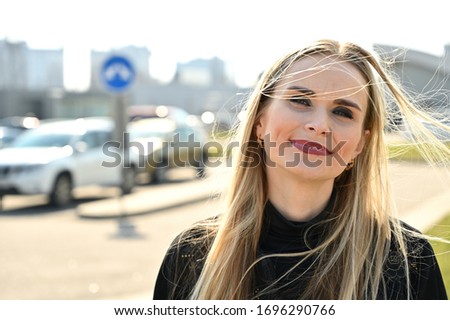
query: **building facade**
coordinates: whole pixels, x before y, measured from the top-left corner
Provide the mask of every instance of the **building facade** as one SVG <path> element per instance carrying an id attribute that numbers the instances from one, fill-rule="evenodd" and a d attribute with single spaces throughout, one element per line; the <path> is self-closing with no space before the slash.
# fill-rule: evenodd
<path id="1" fill-rule="evenodd" d="M 55 50 L 47 50 L 27 49 L 26 80 L 26 86 L 27 90 L 38 91 L 46 90 L 50 88 L 64 88 L 63 69 L 63 49 Z"/>
<path id="2" fill-rule="evenodd" d="M 423 107 L 432 111 L 436 111 L 450 113 L 450 98 L 449 94 L 450 90 L 450 45 L 445 45 L 443 56 L 437 56 L 422 52 L 406 48 L 383 45 L 375 45 L 374 49 L 381 57 L 389 63 L 391 72 L 394 76 L 406 90 L 410 97 Z"/>
<path id="3" fill-rule="evenodd" d="M 28 48 L 25 42 L 11 42 L 4 40 L 0 40 L 0 89 L 8 90 L 40 91 L 55 87 L 63 88 L 63 49 L 53 50 L 40 50 Z"/>
<path id="4" fill-rule="evenodd" d="M 4 40 L 0 40 L 0 90 L 27 90 L 27 45 L 23 42 L 14 43 Z"/>

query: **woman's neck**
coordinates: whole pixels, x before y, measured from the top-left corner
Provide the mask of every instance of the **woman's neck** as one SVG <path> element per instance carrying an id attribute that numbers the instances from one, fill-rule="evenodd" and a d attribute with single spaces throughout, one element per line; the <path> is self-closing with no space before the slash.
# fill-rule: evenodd
<path id="1" fill-rule="evenodd" d="M 297 222 L 310 221 L 324 210 L 330 199 L 333 189 L 334 180 L 310 180 L 306 181 L 300 179 L 283 177 L 278 174 L 271 174 L 270 169 L 267 176 L 268 184 L 268 195 L 269 199 L 272 203 L 286 219 Z"/>

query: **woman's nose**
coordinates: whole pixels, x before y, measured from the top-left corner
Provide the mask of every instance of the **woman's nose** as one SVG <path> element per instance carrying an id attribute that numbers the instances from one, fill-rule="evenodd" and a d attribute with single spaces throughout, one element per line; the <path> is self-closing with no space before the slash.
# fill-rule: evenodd
<path id="1" fill-rule="evenodd" d="M 315 117 L 314 119 L 310 119 L 305 125 L 305 129 L 308 131 L 313 132 L 316 134 L 320 135 L 324 135 L 330 133 L 331 129 L 327 120 L 325 116 L 321 116 L 319 117 Z"/>

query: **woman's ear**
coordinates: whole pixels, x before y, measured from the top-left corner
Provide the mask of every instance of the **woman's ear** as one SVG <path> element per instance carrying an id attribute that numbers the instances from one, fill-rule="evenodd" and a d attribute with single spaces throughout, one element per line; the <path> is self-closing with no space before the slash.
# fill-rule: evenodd
<path id="1" fill-rule="evenodd" d="M 255 126 L 255 133 L 257 138 L 259 138 L 263 137 L 263 133 L 261 132 L 263 132 L 261 123 L 257 123 Z"/>
<path id="2" fill-rule="evenodd" d="M 254 126 L 255 133 L 257 138 L 265 139 L 264 138 L 265 132 L 264 119 L 262 115 L 256 122 Z"/>
<path id="3" fill-rule="evenodd" d="M 353 159 L 361 153 L 365 145 L 365 143 L 370 134 L 370 130 L 365 130 L 363 135 L 362 135 L 360 140 L 354 153 Z"/>

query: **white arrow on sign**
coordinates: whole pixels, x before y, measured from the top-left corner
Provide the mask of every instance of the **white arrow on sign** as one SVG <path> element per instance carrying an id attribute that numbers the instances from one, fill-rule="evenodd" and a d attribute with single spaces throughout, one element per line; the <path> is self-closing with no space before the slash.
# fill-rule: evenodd
<path id="1" fill-rule="evenodd" d="M 105 71 L 105 77 L 107 80 L 111 80 L 117 77 L 119 77 L 123 82 L 127 82 L 132 76 L 132 74 L 128 68 L 121 64 L 117 63 L 108 67 Z"/>

